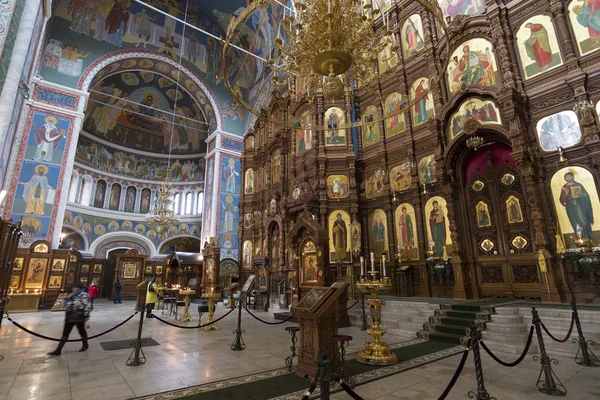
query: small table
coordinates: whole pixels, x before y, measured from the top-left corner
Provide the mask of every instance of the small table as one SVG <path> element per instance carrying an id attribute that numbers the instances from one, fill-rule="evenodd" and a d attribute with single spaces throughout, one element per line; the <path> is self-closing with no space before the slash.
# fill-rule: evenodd
<path id="1" fill-rule="evenodd" d="M 184 296 L 184 313 L 180 319 L 178 320 L 181 322 L 188 322 L 193 320 L 190 314 L 189 313 L 189 305 L 191 300 L 191 296 L 195 294 L 197 292 L 194 290 L 189 289 L 191 290 L 181 290 L 179 293 Z"/>
<path id="2" fill-rule="evenodd" d="M 220 299 L 220 293 L 206 293 L 201 296 L 208 299 L 208 319 L 206 322 L 207 324 L 211 323 L 211 324 L 200 328 L 205 331 L 212 330 L 212 329 L 217 330 L 219 329 L 217 325 L 213 323 L 212 324 L 213 320 L 215 308 L 215 302 L 218 302 Z"/>
<path id="3" fill-rule="evenodd" d="M 298 357 L 297 356 L 296 350 L 300 348 L 296 345 L 298 341 L 297 334 L 301 329 L 297 326 L 290 327 L 286 327 L 285 329 L 291 336 L 292 345 L 290 347 L 292 354 L 285 359 L 285 363 L 291 373 L 293 367 L 293 359 Z"/>

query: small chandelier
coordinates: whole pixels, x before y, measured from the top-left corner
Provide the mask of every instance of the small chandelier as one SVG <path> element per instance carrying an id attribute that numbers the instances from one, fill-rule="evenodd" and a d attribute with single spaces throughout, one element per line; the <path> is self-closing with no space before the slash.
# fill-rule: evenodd
<path id="1" fill-rule="evenodd" d="M 148 224 L 155 227 L 158 234 L 163 235 L 169 226 L 178 225 L 179 222 L 174 211 L 173 189 L 169 180 L 170 174 L 170 169 L 167 169 L 166 177 L 157 192 L 156 199 L 153 207 L 148 214 L 145 220 Z"/>
<path id="2" fill-rule="evenodd" d="M 467 139 L 466 143 L 467 147 L 471 148 L 475 151 L 484 144 L 484 140 L 482 137 L 478 136 L 474 136 L 468 139 Z"/>
<path id="3" fill-rule="evenodd" d="M 275 72 L 284 74 L 288 79 L 303 78 L 309 81 L 312 95 L 316 89 L 321 88 L 327 101 L 331 101 L 343 98 L 345 88 L 349 88 L 351 80 L 363 85 L 376 73 L 375 68 L 379 55 L 387 46 L 391 46 L 393 55 L 398 49 L 393 44 L 392 35 L 385 24 L 383 31 L 377 32 L 373 29 L 373 19 L 381 13 L 379 9 L 372 10 L 370 3 L 363 5 L 361 0 L 306 0 L 294 2 L 296 11 L 279 21 L 283 31 L 279 28 L 274 41 L 278 50 L 277 57 L 268 60 L 268 64 Z M 278 84 L 279 78 L 274 73 L 274 81 Z"/>

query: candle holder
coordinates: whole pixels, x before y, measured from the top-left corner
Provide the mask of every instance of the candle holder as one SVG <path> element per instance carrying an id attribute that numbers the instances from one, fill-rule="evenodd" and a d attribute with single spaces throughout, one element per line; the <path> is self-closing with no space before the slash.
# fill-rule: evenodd
<path id="1" fill-rule="evenodd" d="M 180 319 L 179 321 L 182 322 L 188 322 L 193 320 L 190 314 L 189 313 L 189 307 L 191 300 L 191 296 L 195 294 L 196 292 L 195 290 L 187 289 L 186 290 L 182 290 L 181 289 L 180 294 L 184 295 L 184 313 Z"/>
<path id="2" fill-rule="evenodd" d="M 205 325 L 213 322 L 214 320 L 215 302 L 218 302 L 220 299 L 220 293 L 206 293 L 201 296 L 208 299 L 208 318 L 204 327 L 200 328 L 205 331 L 212 330 L 218 330 L 218 326 L 215 324 Z"/>
<path id="3" fill-rule="evenodd" d="M 366 342 L 364 350 L 360 351 L 356 358 L 358 362 L 369 365 L 378 365 L 382 366 L 396 364 L 398 361 L 397 356 L 389 348 L 388 343 L 380 339 L 387 331 L 380 327 L 381 321 L 381 308 L 386 302 L 382 299 L 378 298 L 378 294 L 385 293 L 392 288 L 391 278 L 383 276 L 381 279 L 377 279 L 378 272 L 372 270 L 368 272 L 372 279 L 363 278 L 355 285 L 364 293 L 368 293 L 372 296 L 368 300 L 371 312 L 371 327 L 366 330 L 367 334 L 374 339 Z"/>

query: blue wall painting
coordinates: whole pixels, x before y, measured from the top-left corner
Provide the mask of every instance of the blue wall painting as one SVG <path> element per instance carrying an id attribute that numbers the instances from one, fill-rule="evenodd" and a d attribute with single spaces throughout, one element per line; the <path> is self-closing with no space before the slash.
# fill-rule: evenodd
<path id="1" fill-rule="evenodd" d="M 239 158 L 224 156 L 221 159 L 221 176 L 219 200 L 219 216 L 218 229 L 219 233 L 218 238 L 221 251 L 221 259 L 227 258 L 231 258 L 237 261 L 239 245 L 238 240 L 238 232 L 240 215 L 239 212 L 239 205 L 242 179 L 241 174 L 241 163 Z"/>
<path id="2" fill-rule="evenodd" d="M 53 210 L 60 172 L 60 167 L 55 165 L 24 161 L 22 166 L 12 211 L 15 214 L 25 214 L 32 215 L 51 216 Z"/>
<path id="3" fill-rule="evenodd" d="M 65 140 L 68 130 L 70 122 L 68 119 L 51 115 L 43 112 L 35 112 L 33 116 L 32 124 L 30 128 L 29 137 L 25 154 L 25 159 L 41 162 L 56 164 L 60 165 L 62 161 L 65 145 Z"/>

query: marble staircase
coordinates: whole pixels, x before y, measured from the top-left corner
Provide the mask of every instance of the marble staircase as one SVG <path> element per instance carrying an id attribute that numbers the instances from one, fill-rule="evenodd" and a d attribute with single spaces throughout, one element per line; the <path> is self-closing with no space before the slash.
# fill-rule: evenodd
<path id="1" fill-rule="evenodd" d="M 488 347 L 493 351 L 501 351 L 520 355 L 525 346 L 532 319 L 531 307 L 536 305 L 529 305 L 521 303 L 502 306 L 495 308 L 496 313 L 491 316 L 491 321 L 487 323 L 487 330 L 482 332 L 482 338 Z M 571 319 L 571 307 L 561 306 L 552 307 L 544 305 L 536 308 L 542 321 L 550 332 L 559 339 L 565 338 L 569 328 Z M 596 344 L 590 346 L 593 352 L 600 357 L 600 308 L 579 308 L 579 315 L 585 340 L 593 340 Z M 570 339 L 564 343 L 554 342 L 544 331 L 544 343 L 549 356 L 561 356 L 574 357 L 578 349 L 578 344 L 571 341 L 577 337 L 577 331 L 575 326 Z M 529 354 L 539 353 L 535 331 Z"/>

